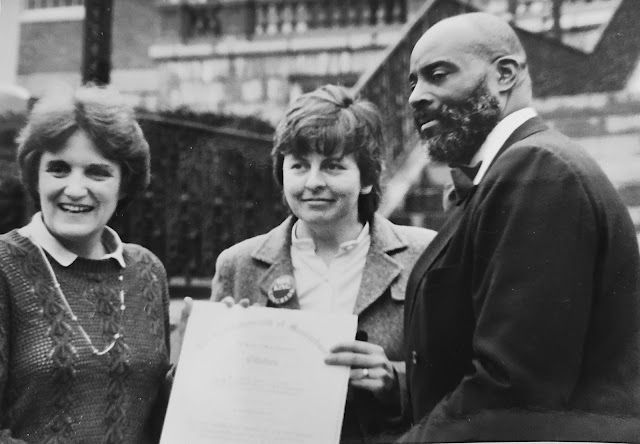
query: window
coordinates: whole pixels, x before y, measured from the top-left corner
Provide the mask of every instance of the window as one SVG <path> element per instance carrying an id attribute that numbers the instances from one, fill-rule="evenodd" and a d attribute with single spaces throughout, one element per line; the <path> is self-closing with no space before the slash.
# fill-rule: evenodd
<path id="1" fill-rule="evenodd" d="M 23 4 L 24 8 L 21 14 L 21 22 L 39 22 L 62 21 L 75 21 L 84 19 L 84 0 L 23 0 Z"/>
<path id="2" fill-rule="evenodd" d="M 25 0 L 25 9 L 28 10 L 43 9 L 56 8 L 60 8 L 78 6 L 84 6 L 84 0 Z"/>

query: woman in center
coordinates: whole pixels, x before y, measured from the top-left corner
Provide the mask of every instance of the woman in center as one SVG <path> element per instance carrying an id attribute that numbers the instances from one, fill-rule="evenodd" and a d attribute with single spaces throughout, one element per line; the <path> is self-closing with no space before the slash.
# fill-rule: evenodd
<path id="1" fill-rule="evenodd" d="M 403 303 L 408 276 L 418 257 L 435 235 L 433 230 L 395 225 L 376 212 L 381 196 L 380 178 L 384 147 L 381 116 L 371 102 L 356 99 L 343 87 L 327 85 L 294 100 L 275 132 L 272 156 L 275 179 L 282 188 L 286 203 L 292 214 L 280 225 L 267 233 L 236 244 L 219 255 L 212 284 L 212 299 L 218 301 L 230 296 L 237 301 L 247 297 L 250 303 L 280 308 L 310 310 L 328 313 L 353 313 L 358 315 L 358 334 L 355 341 L 335 345 L 326 359 L 327 364 L 350 366 L 349 389 L 341 438 L 342 442 L 383 442 L 391 440 L 402 431 L 401 413 L 404 396 Z"/>

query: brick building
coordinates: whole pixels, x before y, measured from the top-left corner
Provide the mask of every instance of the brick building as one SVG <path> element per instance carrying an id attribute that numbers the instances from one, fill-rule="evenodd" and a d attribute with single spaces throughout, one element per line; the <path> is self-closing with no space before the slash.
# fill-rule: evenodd
<path id="1" fill-rule="evenodd" d="M 80 83 L 83 46 L 83 22 L 85 13 L 83 0 L 13 0 L 21 2 L 22 8 L 19 15 L 20 27 L 19 57 L 17 82 L 31 92 L 32 96 L 37 97 L 49 88 L 53 88 L 61 82 L 74 85 Z M 158 76 L 153 61 L 148 55 L 148 49 L 158 37 L 159 25 L 159 17 L 155 0 L 115 0 L 113 11 L 113 44 L 111 81 L 122 92 L 130 94 L 143 105 L 154 106 L 158 88 Z"/>
<path id="2" fill-rule="evenodd" d="M 113 0 L 113 24 L 112 83 L 147 108 L 185 106 L 199 110 L 209 110 L 262 115 L 274 120 L 291 96 L 326 82 L 353 84 L 359 76 L 399 34 L 402 25 L 421 0 L 352 1 L 348 7 L 344 2 L 310 1 L 289 2 L 232 0 L 204 1 L 157 0 Z M 20 26 L 19 59 L 17 81 L 36 97 L 60 82 L 79 84 L 82 55 L 84 7 L 83 0 L 19 0 L 21 8 L 19 15 Z"/>
<path id="3" fill-rule="evenodd" d="M 243 114 L 247 113 L 258 114 L 275 123 L 283 109 L 293 96 L 327 82 L 353 85 L 366 68 L 376 63 L 383 51 L 399 37 L 403 24 L 422 2 L 414 0 L 390 0 L 384 1 L 356 0 L 349 2 L 316 0 L 290 1 L 263 0 L 253 1 L 230 0 L 189 5 L 173 0 L 162 0 L 159 7 L 162 20 L 161 35 L 149 52 L 159 70 L 161 81 L 160 102 L 171 107 L 185 104 L 197 109 L 213 109 Z"/>
<path id="4" fill-rule="evenodd" d="M 327 82 L 353 85 L 361 74 L 378 61 L 387 47 L 401 36 L 403 26 L 422 5 L 424 0 L 352 0 L 348 2 L 319 0 L 113 0 L 113 26 L 112 83 L 148 108 L 187 106 L 194 109 L 259 115 L 273 122 L 278 119 L 283 108 L 293 96 Z M 82 53 L 84 8 L 82 0 L 19 0 L 21 7 L 18 82 L 37 97 L 58 82 L 79 83 Z M 566 38 L 588 32 L 590 40 L 621 0 L 565 0 L 568 13 L 562 17 L 574 17 L 573 21 L 565 20 Z M 548 32 L 550 0 L 518 1 L 512 15 L 516 22 L 535 32 Z M 468 3 L 508 16 L 511 0 L 469 0 Z"/>
<path id="5" fill-rule="evenodd" d="M 114 0 L 112 83 L 147 108 L 187 106 L 194 109 L 258 115 L 275 123 L 291 97 L 327 82 L 352 85 L 368 70 L 377 65 L 390 46 L 403 37 L 406 26 L 429 0 L 188 0 Z M 640 19 L 637 0 L 565 0 L 558 23 L 563 33 L 555 34 L 552 0 L 450 0 L 454 3 L 472 5 L 512 18 L 530 56 L 538 109 L 557 127 L 581 142 L 599 161 L 628 202 L 635 221 L 640 228 L 640 193 L 638 184 L 640 133 L 640 38 L 637 23 Z M 36 96 L 57 82 L 78 83 L 81 75 L 83 0 L 21 0 L 18 82 Z M 410 184 L 397 199 L 387 198 L 389 212 L 409 201 L 406 213 L 415 223 L 431 224 L 420 202 L 437 187 L 442 175 L 436 167 L 417 168 L 414 179 L 423 185 Z"/>

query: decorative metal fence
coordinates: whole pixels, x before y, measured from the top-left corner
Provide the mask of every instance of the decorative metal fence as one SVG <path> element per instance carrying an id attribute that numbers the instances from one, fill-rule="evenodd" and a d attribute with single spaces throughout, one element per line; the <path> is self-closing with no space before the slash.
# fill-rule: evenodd
<path id="1" fill-rule="evenodd" d="M 117 216 L 113 222 L 125 241 L 141 244 L 153 251 L 163 262 L 170 277 L 183 276 L 188 287 L 192 277 L 213 277 L 217 255 L 224 249 L 246 238 L 265 232 L 281 221 L 286 213 L 279 191 L 271 176 L 270 156 L 271 138 L 238 130 L 224 130 L 201 123 L 141 113 L 138 118 L 152 151 L 151 184 L 144 196 L 129 205 L 123 215 Z"/>

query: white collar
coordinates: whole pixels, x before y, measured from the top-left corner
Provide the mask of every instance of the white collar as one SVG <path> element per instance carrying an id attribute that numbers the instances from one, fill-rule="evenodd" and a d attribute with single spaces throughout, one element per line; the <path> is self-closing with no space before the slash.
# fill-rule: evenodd
<path id="1" fill-rule="evenodd" d="M 514 112 L 502 119 L 493 129 L 489 134 L 481 146 L 472 158 L 470 165 L 474 165 L 482 160 L 482 164 L 473 181 L 474 186 L 479 184 L 498 153 L 504 144 L 514 131 L 531 118 L 537 116 L 537 112 L 532 107 L 527 107 Z"/>
<path id="2" fill-rule="evenodd" d="M 37 212 L 32 218 L 30 223 L 18 230 L 21 235 L 30 239 L 48 253 L 62 266 L 67 267 L 73 263 L 78 257 L 78 255 L 70 251 L 61 244 L 50 232 L 45 225 L 43 221 L 41 212 Z M 115 231 L 106 225 L 103 234 L 103 242 L 107 250 L 111 252 L 104 255 L 101 259 L 115 259 L 123 269 L 126 267 L 123 254 L 123 245 L 121 240 Z"/>
<path id="3" fill-rule="evenodd" d="M 356 239 L 346 241 L 340 244 L 339 251 L 349 251 L 354 249 L 358 245 L 364 242 L 368 242 L 370 229 L 367 221 Z M 298 226 L 299 220 L 297 220 L 292 227 L 291 238 L 292 246 L 299 249 L 311 249 L 315 250 L 315 244 L 312 238 L 298 238 L 296 231 L 296 227 Z"/>

